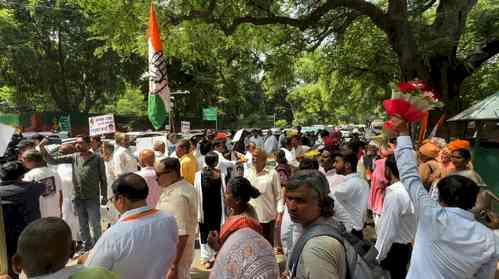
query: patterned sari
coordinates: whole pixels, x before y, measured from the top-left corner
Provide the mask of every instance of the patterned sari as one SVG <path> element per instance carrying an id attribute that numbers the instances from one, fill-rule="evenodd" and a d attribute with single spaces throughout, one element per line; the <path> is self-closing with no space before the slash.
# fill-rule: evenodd
<path id="1" fill-rule="evenodd" d="M 257 222 L 248 217 L 242 216 L 235 216 L 226 221 L 221 231 L 220 238 L 223 244 L 217 256 L 215 264 L 210 274 L 210 279 L 228 279 L 232 278 L 249 279 L 274 279 L 279 277 L 279 269 L 271 245 L 259 232 L 255 231 L 252 227 L 259 228 L 254 226 Z"/>

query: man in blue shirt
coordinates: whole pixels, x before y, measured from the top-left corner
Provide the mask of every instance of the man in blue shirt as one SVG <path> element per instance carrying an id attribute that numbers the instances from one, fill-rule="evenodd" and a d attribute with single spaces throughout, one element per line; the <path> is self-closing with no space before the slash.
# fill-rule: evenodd
<path id="1" fill-rule="evenodd" d="M 473 214 L 469 211 L 475 204 L 479 189 L 475 182 L 463 176 L 457 175 L 450 175 L 440 180 L 437 185 L 440 194 L 438 202 L 432 199 L 426 190 L 418 173 L 416 157 L 409 133 L 409 126 L 407 122 L 399 117 L 393 115 L 391 119 L 395 131 L 398 132 L 397 147 L 395 154 L 401 181 L 414 204 L 418 222 L 415 244 L 411 259 L 410 268 L 406 278 L 410 279 L 423 277 L 435 279 L 442 278 L 464 279 L 475 278 L 494 278 L 497 260 L 499 259 L 499 241 L 492 231 L 475 220 Z"/>

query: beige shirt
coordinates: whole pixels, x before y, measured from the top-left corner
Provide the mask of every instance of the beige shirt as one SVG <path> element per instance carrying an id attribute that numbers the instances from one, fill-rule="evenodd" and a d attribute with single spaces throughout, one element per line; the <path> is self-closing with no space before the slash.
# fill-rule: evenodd
<path id="1" fill-rule="evenodd" d="M 251 199 L 249 203 L 254 207 L 260 223 L 268 223 L 276 219 L 278 213 L 283 213 L 283 200 L 281 190 L 279 175 L 274 169 L 266 167 L 264 170 L 257 174 L 255 168 L 253 167 L 246 176 L 252 185 L 260 191 L 261 195 L 255 199 Z"/>
<path id="2" fill-rule="evenodd" d="M 185 180 L 183 179 L 163 189 L 158 203 L 157 204 L 157 209 L 163 210 L 175 216 L 179 236 L 188 235 L 188 238 L 182 258 L 179 264 L 182 265 L 188 265 L 190 266 L 193 260 L 194 252 L 194 242 L 197 231 L 197 209 L 198 205 L 197 196 L 193 187 Z"/>
<path id="3" fill-rule="evenodd" d="M 307 241 L 301 253 L 296 272 L 296 279 L 314 279 L 318 278 L 341 279 L 346 278 L 346 273 L 347 271 L 345 251 L 343 246 L 337 239 L 327 236 L 318 236 Z M 329 221 L 325 218 L 321 218 L 316 221 L 316 223 L 326 223 Z"/>

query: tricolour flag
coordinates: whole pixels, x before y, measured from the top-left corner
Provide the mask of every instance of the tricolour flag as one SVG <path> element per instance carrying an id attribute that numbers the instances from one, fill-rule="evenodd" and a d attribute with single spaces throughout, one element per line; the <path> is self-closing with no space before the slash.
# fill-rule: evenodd
<path id="1" fill-rule="evenodd" d="M 170 90 L 168 85 L 167 66 L 164 54 L 163 54 L 158 23 L 152 2 L 151 4 L 149 14 L 148 50 L 149 70 L 149 85 L 148 108 L 148 117 L 155 129 L 160 129 L 165 123 L 167 116 L 167 111 L 171 109 Z"/>

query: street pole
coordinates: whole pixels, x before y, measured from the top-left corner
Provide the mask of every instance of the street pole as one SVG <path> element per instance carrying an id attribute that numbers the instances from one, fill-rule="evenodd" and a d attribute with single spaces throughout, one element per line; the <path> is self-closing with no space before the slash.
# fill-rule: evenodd
<path id="1" fill-rule="evenodd" d="M 175 109 L 174 100 L 175 100 L 173 95 L 189 95 L 191 92 L 187 90 L 176 90 L 178 91 L 170 92 L 171 100 L 172 105 L 169 111 L 169 119 L 170 131 L 171 133 L 175 133 L 175 129 L 174 110 Z"/>

